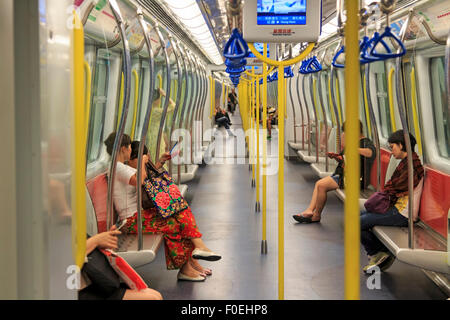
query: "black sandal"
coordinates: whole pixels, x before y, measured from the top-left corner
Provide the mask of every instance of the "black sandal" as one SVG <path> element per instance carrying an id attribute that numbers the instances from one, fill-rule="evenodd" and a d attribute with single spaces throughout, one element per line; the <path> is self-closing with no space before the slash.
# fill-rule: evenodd
<path id="1" fill-rule="evenodd" d="M 314 221 L 313 222 L 312 217 L 306 217 L 300 214 L 301 215 L 293 215 L 293 217 L 297 222 L 302 223 L 308 224 L 312 223 L 316 223 L 320 222 L 320 220 L 316 221 Z"/>

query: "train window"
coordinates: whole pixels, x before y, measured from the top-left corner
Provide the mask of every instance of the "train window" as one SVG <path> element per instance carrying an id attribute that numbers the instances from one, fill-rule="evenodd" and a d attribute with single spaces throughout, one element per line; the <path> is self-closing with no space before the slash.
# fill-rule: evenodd
<path id="1" fill-rule="evenodd" d="M 102 58 L 102 50 L 100 49 L 96 60 L 93 90 L 92 96 L 93 96 L 92 106 L 90 112 L 88 145 L 87 152 L 87 160 L 88 164 L 93 162 L 100 158 L 101 148 L 103 144 L 103 140 L 106 106 L 107 99 L 110 68 L 110 60 Z"/>
<path id="2" fill-rule="evenodd" d="M 448 158 L 450 154 L 450 116 L 448 108 L 447 92 L 445 86 L 445 64 L 443 56 L 430 59 L 431 68 L 430 69 L 430 73 L 432 93 L 432 104 L 434 125 L 436 142 L 440 156 Z"/>
<path id="3" fill-rule="evenodd" d="M 390 114 L 389 99 L 387 87 L 387 77 L 385 65 L 383 61 L 379 61 L 371 64 L 371 69 L 374 73 L 375 77 L 376 89 L 376 94 L 379 124 L 379 131 L 382 137 L 388 138 L 392 131 L 391 115 Z"/>

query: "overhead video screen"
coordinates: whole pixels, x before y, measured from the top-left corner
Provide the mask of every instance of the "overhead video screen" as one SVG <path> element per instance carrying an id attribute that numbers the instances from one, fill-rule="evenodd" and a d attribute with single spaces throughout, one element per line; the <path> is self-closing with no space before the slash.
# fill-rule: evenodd
<path id="1" fill-rule="evenodd" d="M 306 25 L 307 0 L 257 0 L 257 25 Z"/>

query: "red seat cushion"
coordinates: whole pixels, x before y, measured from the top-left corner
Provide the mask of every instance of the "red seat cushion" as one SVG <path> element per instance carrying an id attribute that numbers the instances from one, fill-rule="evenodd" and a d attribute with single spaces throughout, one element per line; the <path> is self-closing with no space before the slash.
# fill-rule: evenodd
<path id="1" fill-rule="evenodd" d="M 390 159 L 390 152 L 382 148 L 380 148 L 381 170 L 380 169 L 381 177 L 381 184 L 382 188 L 384 187 L 386 174 Z M 377 186 L 377 160 L 375 159 L 371 169 L 370 180 L 370 184 L 376 188 Z"/>
<path id="2" fill-rule="evenodd" d="M 92 179 L 87 182 L 87 187 L 92 201 L 97 219 L 98 232 L 106 232 L 106 223 L 107 203 L 108 185 L 107 178 L 107 174 L 105 173 L 99 175 Z"/>
<path id="3" fill-rule="evenodd" d="M 419 216 L 422 221 L 446 238 L 447 238 L 447 226 L 448 212 L 450 205 L 450 175 L 438 171 L 430 168 L 425 168 L 425 174 L 424 185 L 421 198 Z"/>

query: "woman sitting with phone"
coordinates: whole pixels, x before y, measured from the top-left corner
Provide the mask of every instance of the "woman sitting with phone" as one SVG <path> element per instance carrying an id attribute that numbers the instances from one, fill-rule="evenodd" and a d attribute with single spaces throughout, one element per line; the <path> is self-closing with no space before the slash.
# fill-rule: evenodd
<path id="1" fill-rule="evenodd" d="M 221 256 L 209 250 L 201 239 L 202 235 L 199 231 L 190 207 L 167 218 L 161 217 L 155 207 L 147 209 L 142 212 L 143 232 L 149 234 L 162 232 L 164 236 L 167 270 L 181 269 L 177 276 L 179 280 L 194 281 L 204 281 L 208 275 L 212 274 L 211 270 L 202 267 L 196 259 L 215 261 L 220 260 Z M 114 204 L 121 220 L 127 219 L 127 225 L 122 229 L 130 233 L 137 233 L 137 199 L 136 184 L 143 185 L 146 179 L 150 179 L 147 169 L 152 165 L 147 156 L 148 151 L 144 149 L 144 154 L 142 164 L 142 177 L 140 182 L 137 181 L 137 161 L 139 141 L 131 142 L 130 136 L 124 134 L 117 158 L 117 165 L 113 196 Z M 109 135 L 105 142 L 107 152 L 111 155 L 116 134 L 115 132 Z M 171 158 L 170 154 L 165 152 L 154 167 L 155 171 L 162 167 L 165 162 Z"/>
<path id="2" fill-rule="evenodd" d="M 316 182 L 311 201 L 308 208 L 301 213 L 293 216 L 296 221 L 302 223 L 316 223 L 321 221 L 321 214 L 327 200 L 327 192 L 344 187 L 344 152 L 343 150 L 340 154 L 332 153 L 327 153 L 328 157 L 337 161 L 338 165 L 333 175 L 323 178 Z M 360 167 L 360 173 L 361 189 L 364 189 L 368 186 L 371 168 L 376 156 L 376 150 L 371 140 L 363 136 L 361 120 L 360 122 L 360 147 L 358 151 L 360 155 L 361 166 Z M 345 146 L 345 121 L 342 127 L 342 145 Z"/>

